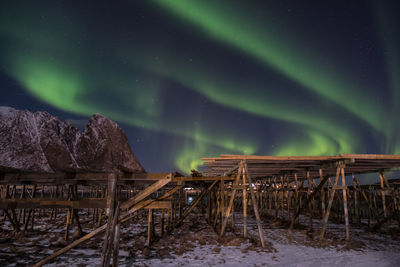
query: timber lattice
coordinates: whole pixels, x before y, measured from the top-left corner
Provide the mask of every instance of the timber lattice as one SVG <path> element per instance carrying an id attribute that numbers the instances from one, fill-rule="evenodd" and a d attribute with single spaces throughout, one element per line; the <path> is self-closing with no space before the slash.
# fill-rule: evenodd
<path id="1" fill-rule="evenodd" d="M 390 221 L 398 222 L 400 228 L 400 183 L 391 183 L 385 176 L 386 171 L 394 170 L 400 167 L 400 155 L 343 154 L 336 156 L 320 156 L 288 157 L 237 155 L 224 155 L 214 158 L 202 158 L 207 169 L 202 173 L 197 172 L 192 176 L 184 176 L 177 173 L 28 173 L 15 172 L 0 173 L 1 200 L 0 205 L 3 221 L 9 220 L 15 232 L 32 230 L 37 216 L 41 216 L 45 213 L 53 219 L 60 213 L 65 214 L 64 239 L 70 242 L 69 232 L 71 224 L 77 225 L 81 237 L 34 265 L 41 266 L 85 241 L 104 232 L 104 244 L 102 250 L 102 266 L 118 265 L 118 252 L 121 227 L 132 219 L 137 211 L 145 209 L 148 213 L 148 246 L 154 241 L 154 209 L 161 210 L 161 234 L 169 233 L 184 223 L 184 219 L 197 206 L 202 205 L 207 215 L 208 223 L 212 225 L 217 233 L 222 236 L 228 228 L 228 221 L 231 221 L 231 230 L 235 228 L 234 210 L 243 212 L 243 237 L 247 237 L 247 217 L 251 212 L 256 218 L 261 246 L 264 246 L 264 236 L 261 222 L 264 216 L 268 215 L 288 222 L 288 228 L 297 227 L 300 215 L 309 216 L 309 230 L 322 239 L 327 231 L 328 219 L 342 221 L 345 225 L 345 237 L 350 240 L 350 229 L 366 223 L 369 230 L 375 231 Z M 79 212 L 84 209 L 91 211 L 92 219 L 99 226 L 87 235 L 82 232 Z M 361 184 L 359 174 L 376 173 L 380 182 L 376 184 Z M 190 187 L 197 197 L 192 203 L 187 203 L 187 195 L 189 191 L 184 191 L 184 187 Z M 313 229 L 312 219 L 321 219 L 322 229 Z"/>

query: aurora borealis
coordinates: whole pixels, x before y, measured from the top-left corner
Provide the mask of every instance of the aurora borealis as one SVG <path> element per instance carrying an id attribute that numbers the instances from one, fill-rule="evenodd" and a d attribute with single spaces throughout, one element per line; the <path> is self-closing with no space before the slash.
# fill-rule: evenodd
<path id="1" fill-rule="evenodd" d="M 215 156 L 223 154 L 308 155 L 332 155 L 342 153 L 377 153 L 400 154 L 400 129 L 398 115 L 400 111 L 400 54 L 398 9 L 396 2 L 340 1 L 307 2 L 297 1 L 189 1 L 171 0 L 136 1 L 112 1 L 2 1 L 0 5 L 0 79 L 2 96 L 0 104 L 34 111 L 47 110 L 62 118 L 80 123 L 94 113 L 100 113 L 120 123 L 127 134 L 134 152 L 148 171 L 168 171 L 176 169 L 187 172 L 201 164 L 200 157 Z"/>

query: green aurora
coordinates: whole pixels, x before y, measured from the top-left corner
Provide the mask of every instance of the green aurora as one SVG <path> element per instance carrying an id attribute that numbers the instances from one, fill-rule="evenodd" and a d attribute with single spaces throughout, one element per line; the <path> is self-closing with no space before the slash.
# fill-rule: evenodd
<path id="1" fill-rule="evenodd" d="M 334 102 L 363 119 L 376 129 L 381 129 L 380 119 L 382 107 L 377 107 L 375 112 L 364 111 L 361 107 L 374 106 L 373 95 L 365 96 L 364 91 L 364 86 L 358 89 L 351 80 L 331 66 L 327 67 L 325 62 L 316 60 L 321 57 L 313 52 L 298 48 L 300 42 L 296 42 L 297 47 L 293 46 L 291 41 L 276 30 L 268 28 L 268 25 L 260 25 L 255 18 L 249 21 L 247 16 L 243 18 L 243 14 L 253 13 L 243 8 L 223 5 L 221 1 L 215 1 L 211 4 L 200 0 L 190 1 L 156 0 L 158 4 L 175 15 L 199 27 L 209 37 L 234 47 L 273 68 L 308 89 Z M 360 103 L 358 106 L 353 103 Z"/>
<path id="2" fill-rule="evenodd" d="M 310 46 L 290 30 L 283 32 L 274 23 L 270 25 L 256 16 L 249 16 L 254 10 L 247 6 L 227 5 L 220 1 L 169 1 L 162 0 L 144 4 L 144 10 L 161 14 L 159 19 L 187 38 L 197 38 L 194 44 L 201 42 L 210 45 L 210 50 L 220 51 L 222 46 L 226 57 L 245 57 L 247 63 L 258 70 L 236 75 L 248 69 L 239 66 L 237 71 L 229 68 L 214 57 L 201 57 L 196 45 L 188 46 L 184 43 L 168 41 L 157 43 L 157 35 L 138 30 L 138 34 L 127 37 L 123 31 L 130 25 L 116 24 L 123 30 L 107 29 L 91 29 L 87 18 L 66 4 L 61 6 L 49 6 L 43 10 L 36 7 L 22 10 L 16 5 L 0 11 L 0 36 L 2 43 L 1 59 L 3 70 L 36 99 L 65 112 L 87 116 L 97 113 L 101 113 L 117 121 L 154 133 L 161 133 L 176 137 L 181 142 L 174 142 L 174 149 L 171 153 L 175 167 L 187 173 L 202 164 L 200 157 L 213 156 L 224 153 L 290 155 L 329 155 L 341 153 L 366 153 L 365 143 L 375 143 L 374 147 L 385 147 L 377 152 L 400 153 L 398 126 L 392 126 L 383 119 L 389 114 L 392 122 L 396 121 L 399 108 L 399 82 L 398 78 L 399 62 L 394 59 L 388 59 L 393 97 L 393 104 L 389 107 L 378 101 L 381 92 L 370 89 L 371 85 L 364 81 L 351 77 L 341 64 L 326 55 L 319 45 Z M 215 110 L 207 110 L 207 114 L 196 109 L 196 98 L 205 98 Z M 393 49 L 396 37 L 386 41 L 388 49 Z M 268 129 L 258 130 L 258 125 L 271 124 Z M 188 94 L 188 101 L 184 102 L 178 96 Z M 174 47 L 178 52 L 171 53 L 168 47 Z M 240 114 L 233 118 L 229 117 L 229 113 Z M 93 20 L 100 23 L 101 19 Z"/>

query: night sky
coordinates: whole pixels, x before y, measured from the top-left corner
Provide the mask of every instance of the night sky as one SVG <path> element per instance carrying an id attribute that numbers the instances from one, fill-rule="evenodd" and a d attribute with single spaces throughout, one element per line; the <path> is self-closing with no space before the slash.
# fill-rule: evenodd
<path id="1" fill-rule="evenodd" d="M 0 2 L 0 104 L 33 111 L 45 110 L 82 128 L 93 113 L 100 113 L 119 123 L 127 135 L 134 152 L 147 171 L 162 172 L 177 170 L 186 172 L 202 163 L 200 158 L 225 154 L 296 155 L 335 155 L 341 153 L 375 153 L 400 154 L 400 15 L 400 9 L 395 1 L 195 1 L 166 0 L 144 1 L 13 1 Z"/>

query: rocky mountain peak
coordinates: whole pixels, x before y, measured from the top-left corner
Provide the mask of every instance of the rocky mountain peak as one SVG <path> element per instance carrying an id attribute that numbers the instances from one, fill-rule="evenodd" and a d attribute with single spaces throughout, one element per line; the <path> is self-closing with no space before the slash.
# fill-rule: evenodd
<path id="1" fill-rule="evenodd" d="M 64 171 L 70 172 L 79 171 L 93 171 L 144 172 L 143 168 L 134 155 L 132 151 L 126 136 L 118 124 L 99 114 L 93 115 L 82 133 L 70 123 L 62 121 L 58 118 L 46 112 L 39 111 L 34 113 L 24 110 L 19 110 L 9 107 L 0 107 L 0 171 L 11 170 L 41 172 Z"/>

